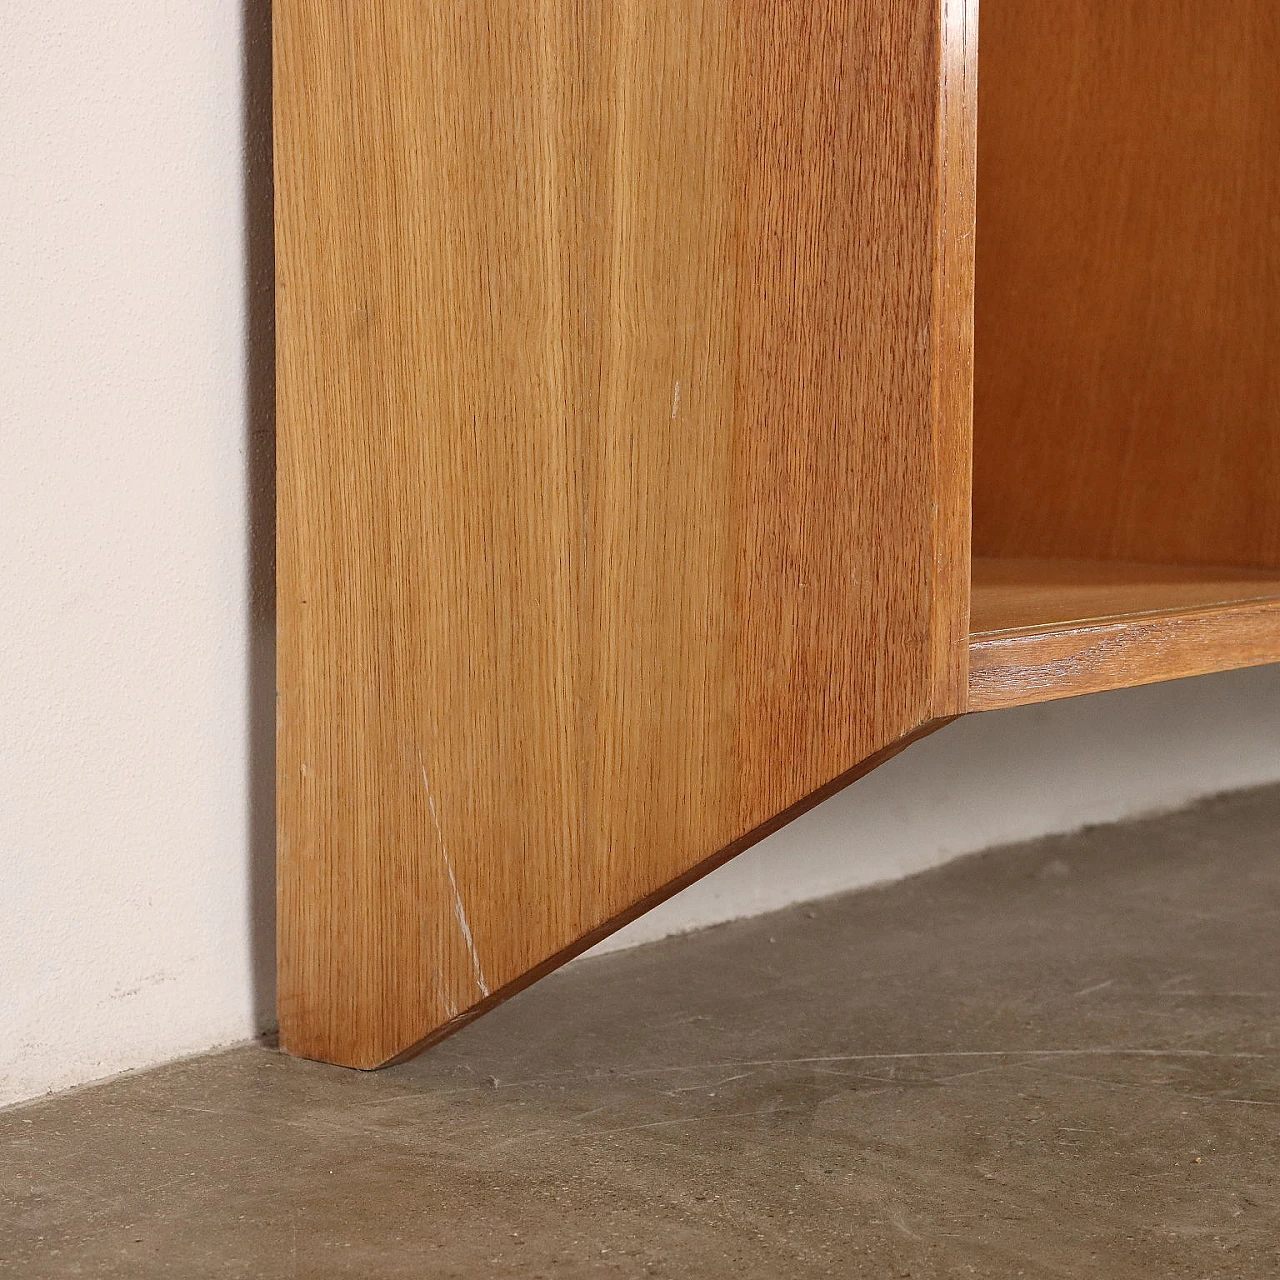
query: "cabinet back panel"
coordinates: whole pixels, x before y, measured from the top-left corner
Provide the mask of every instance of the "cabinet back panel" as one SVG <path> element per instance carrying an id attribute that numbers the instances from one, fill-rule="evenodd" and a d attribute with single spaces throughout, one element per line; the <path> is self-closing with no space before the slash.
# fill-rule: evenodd
<path id="1" fill-rule="evenodd" d="M 974 511 L 974 554 L 1259 565 L 1280 565 L 1280 3 L 1262 0 L 983 0 L 979 102 Z"/>

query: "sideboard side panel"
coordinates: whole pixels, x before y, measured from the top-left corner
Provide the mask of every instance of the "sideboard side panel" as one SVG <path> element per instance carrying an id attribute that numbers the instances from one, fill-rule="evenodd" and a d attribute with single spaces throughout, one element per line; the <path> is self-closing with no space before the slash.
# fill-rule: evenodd
<path id="1" fill-rule="evenodd" d="M 965 242 L 942 212 L 965 204 L 944 181 L 958 145 L 949 131 L 967 99 L 945 91 L 942 67 L 958 0 L 784 0 L 765 6 L 717 0 L 441 0 L 276 0 L 279 523 L 279 927 L 281 1040 L 294 1054 L 375 1066 L 463 1021 L 910 736 L 962 708 L 967 607 L 967 384 Z"/>

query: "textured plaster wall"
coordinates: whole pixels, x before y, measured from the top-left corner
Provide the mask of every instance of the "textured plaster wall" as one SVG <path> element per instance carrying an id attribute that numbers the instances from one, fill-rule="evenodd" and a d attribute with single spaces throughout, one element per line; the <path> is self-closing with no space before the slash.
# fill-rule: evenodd
<path id="1" fill-rule="evenodd" d="M 247 211 L 263 231 L 268 135 L 258 132 L 246 156 L 246 112 L 265 122 L 269 66 L 264 3 L 249 6 L 249 44 L 241 5 L 222 0 L 61 0 L 57 4 L 0 4 L 0 557 L 0 1102 L 252 1035 L 269 1015 L 269 743 L 251 731 L 250 700 L 269 696 L 269 615 L 250 606 L 256 587 L 270 600 L 269 561 L 249 554 L 250 535 L 270 520 L 268 477 L 253 446 L 270 427 L 270 327 L 247 277 L 269 271 L 269 238 L 248 249 Z"/>

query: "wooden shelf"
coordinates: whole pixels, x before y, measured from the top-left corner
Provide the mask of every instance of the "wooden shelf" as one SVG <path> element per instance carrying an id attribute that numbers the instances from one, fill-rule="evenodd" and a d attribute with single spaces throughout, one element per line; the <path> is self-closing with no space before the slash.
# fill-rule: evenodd
<path id="1" fill-rule="evenodd" d="M 969 710 L 988 710 L 1280 660 L 1280 573 L 1249 569 L 1062 560 L 974 558 L 972 587 L 969 695 Z"/>

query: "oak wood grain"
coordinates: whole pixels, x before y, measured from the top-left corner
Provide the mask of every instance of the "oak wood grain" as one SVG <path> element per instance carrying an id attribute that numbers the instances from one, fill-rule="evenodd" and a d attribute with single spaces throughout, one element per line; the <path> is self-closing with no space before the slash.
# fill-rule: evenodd
<path id="1" fill-rule="evenodd" d="M 968 710 L 977 711 L 1027 704 L 1280 660 L 1280 575 L 1221 568 L 982 558 L 974 561 Z"/>
<path id="2" fill-rule="evenodd" d="M 288 1051 L 362 1067 L 383 1063 L 464 1022 L 906 738 L 963 709 L 965 694 L 971 232 L 973 5 L 927 0 L 797 0 L 752 7 L 721 0 L 492 0 L 275 0 L 279 495 L 279 1009 Z"/>
<path id="3" fill-rule="evenodd" d="M 986 711 L 1280 661 L 1280 598 L 1050 629 L 976 636 L 970 647 L 969 711 Z"/>
<path id="4" fill-rule="evenodd" d="M 1216 566 L 1186 566 L 1116 562 L 975 558 L 973 564 L 971 616 L 974 636 L 1028 629 L 1047 629 L 1144 614 L 1176 612 L 1280 597 L 1280 573 Z"/>
<path id="5" fill-rule="evenodd" d="M 979 131 L 973 547 L 979 555 L 1110 559 L 1211 564 L 1280 566 L 1280 140 L 1280 5 L 1268 0 L 984 0 Z"/>

